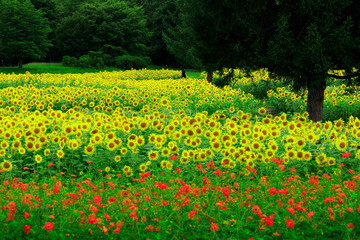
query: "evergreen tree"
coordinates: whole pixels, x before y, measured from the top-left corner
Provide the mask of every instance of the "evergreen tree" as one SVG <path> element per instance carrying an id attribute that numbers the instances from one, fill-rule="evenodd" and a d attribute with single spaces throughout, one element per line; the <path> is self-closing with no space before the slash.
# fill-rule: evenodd
<path id="1" fill-rule="evenodd" d="M 269 38 L 264 38 L 267 49 L 263 49 L 265 55 L 262 59 L 264 65 L 272 72 L 283 77 L 293 84 L 296 89 L 304 88 L 308 90 L 307 107 L 307 111 L 311 120 L 318 121 L 322 120 L 324 93 L 326 86 L 326 80 L 329 76 L 328 72 L 332 69 L 344 69 L 351 74 L 346 77 L 351 78 L 354 73 L 350 70 L 354 67 L 359 66 L 359 34 L 358 25 L 353 24 L 355 20 L 352 14 L 356 12 L 352 10 L 355 6 L 353 4 L 359 5 L 356 1 L 344 0 L 324 0 L 318 1 L 296 0 L 276 0 L 276 6 L 273 6 L 273 13 L 278 17 L 266 28 L 260 30 L 269 34 Z"/>
<path id="2" fill-rule="evenodd" d="M 263 0 L 259 1 L 245 0 L 226 0 L 222 1 L 208 0 L 184 0 L 184 21 L 194 42 L 182 50 L 193 49 L 194 55 L 200 62 L 204 69 L 209 72 L 226 68 L 247 68 L 254 67 L 261 68 L 266 67 L 275 75 L 283 77 L 297 89 L 303 88 L 308 90 L 307 109 L 311 120 L 321 121 L 323 108 L 324 95 L 329 69 L 345 69 L 347 74 L 344 78 L 351 80 L 358 78 L 359 72 L 353 72 L 352 68 L 360 66 L 359 56 L 360 52 L 358 1 L 344 0 L 321 0 L 317 1 L 299 0 Z M 176 41 L 184 42 L 182 38 Z"/>
<path id="3" fill-rule="evenodd" d="M 49 25 L 47 21 L 43 16 L 42 12 L 36 9 L 29 0 L 24 1 L 20 0 L 0 0 L 0 57 L 5 60 L 10 62 L 13 61 L 17 61 L 19 68 L 22 68 L 23 62 L 25 60 L 38 60 L 45 56 L 47 50 L 50 45 L 47 37 L 50 31 Z"/>

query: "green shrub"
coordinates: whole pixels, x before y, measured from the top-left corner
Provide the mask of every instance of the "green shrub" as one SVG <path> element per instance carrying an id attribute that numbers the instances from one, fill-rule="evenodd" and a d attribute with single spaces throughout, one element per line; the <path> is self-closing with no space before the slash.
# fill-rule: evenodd
<path id="1" fill-rule="evenodd" d="M 151 61 L 149 57 L 144 57 L 127 55 L 123 55 L 115 58 L 115 67 L 123 69 L 141 69 L 146 67 L 151 64 Z"/>
<path id="2" fill-rule="evenodd" d="M 64 56 L 62 60 L 62 64 L 65 66 L 68 66 L 73 67 L 77 65 L 77 61 L 79 61 L 74 57 L 68 56 Z"/>
<path id="3" fill-rule="evenodd" d="M 246 92 L 251 94 L 256 98 L 260 99 L 264 99 L 268 98 L 267 92 L 270 90 L 274 90 L 279 87 L 281 87 L 284 85 L 279 81 L 273 81 L 265 80 L 261 79 L 260 81 L 256 83 L 246 84 L 236 83 L 232 84 L 232 87 L 235 88 L 239 88 Z"/>

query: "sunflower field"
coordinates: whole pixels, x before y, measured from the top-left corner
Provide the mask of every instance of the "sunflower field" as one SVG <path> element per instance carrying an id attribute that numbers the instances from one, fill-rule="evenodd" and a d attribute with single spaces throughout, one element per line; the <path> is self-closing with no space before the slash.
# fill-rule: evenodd
<path id="1" fill-rule="evenodd" d="M 144 69 L 119 72 L 108 72 L 81 74 L 0 74 L 0 213 L 1 239 L 251 239 L 360 239 L 360 89 L 355 86 L 349 89 L 341 83 L 334 82 L 326 91 L 324 122 L 310 122 L 305 111 L 306 93 L 295 93 L 289 86 L 281 86 L 277 80 L 271 80 L 266 71 L 255 72 L 251 77 L 244 77 L 238 72 L 238 78 L 229 86 L 219 88 L 202 79 L 180 79 L 181 71 Z M 262 86 L 266 100 L 256 97 L 254 86 Z"/>

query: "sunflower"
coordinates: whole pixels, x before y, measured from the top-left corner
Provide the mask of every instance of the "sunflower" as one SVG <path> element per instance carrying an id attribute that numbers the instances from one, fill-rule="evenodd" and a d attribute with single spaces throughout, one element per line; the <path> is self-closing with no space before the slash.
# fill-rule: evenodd
<path id="1" fill-rule="evenodd" d="M 106 146 L 109 151 L 113 151 L 118 147 L 116 143 L 113 141 L 109 141 Z"/>
<path id="2" fill-rule="evenodd" d="M 120 155 L 116 155 L 114 158 L 115 163 L 116 162 L 120 162 L 121 160 L 121 156 Z"/>
<path id="3" fill-rule="evenodd" d="M 96 150 L 94 146 L 90 145 L 86 146 L 84 149 L 84 153 L 88 155 L 92 155 L 95 151 Z"/>
<path id="4" fill-rule="evenodd" d="M 129 150 L 125 147 L 123 147 L 120 149 L 120 153 L 123 155 L 126 155 L 128 151 Z"/>
<path id="5" fill-rule="evenodd" d="M 211 145 L 212 150 L 216 151 L 214 152 L 219 152 L 221 150 L 222 146 L 220 141 L 214 141 L 216 142 L 212 142 Z"/>
<path id="6" fill-rule="evenodd" d="M 338 141 L 337 139 L 335 145 L 338 150 L 343 152 L 346 151 L 348 144 L 346 140 L 342 139 L 338 139 Z"/>
<path id="7" fill-rule="evenodd" d="M 0 145 L 2 149 L 7 149 L 9 146 L 9 142 L 7 140 L 3 140 L 5 141 L 2 141 Z"/>
<path id="8" fill-rule="evenodd" d="M 256 141 L 253 141 L 250 146 L 252 151 L 260 151 L 262 147 L 262 144 Z"/>
<path id="9" fill-rule="evenodd" d="M 148 166 L 144 163 L 143 163 L 139 165 L 139 168 L 140 172 L 145 172 L 147 170 Z"/>
<path id="10" fill-rule="evenodd" d="M 63 150 L 59 149 L 61 150 L 58 150 L 56 154 L 58 158 L 63 158 L 65 154 Z"/>
<path id="11" fill-rule="evenodd" d="M 335 158 L 331 157 L 327 157 L 329 158 L 326 158 L 326 161 L 329 166 L 332 166 L 336 164 L 336 162 Z"/>
<path id="12" fill-rule="evenodd" d="M 39 164 L 40 163 L 44 160 L 43 159 L 41 155 L 35 155 L 35 162 Z"/>
<path id="13" fill-rule="evenodd" d="M 148 158 L 151 160 L 157 160 L 159 157 L 159 152 L 158 151 L 154 151 L 152 150 L 148 152 Z"/>
<path id="14" fill-rule="evenodd" d="M 18 149 L 18 152 L 22 155 L 26 153 L 26 149 L 21 147 L 21 148 Z"/>
<path id="15" fill-rule="evenodd" d="M 267 111 L 266 108 L 262 107 L 258 109 L 258 114 L 263 115 L 265 115 Z"/>
<path id="16" fill-rule="evenodd" d="M 0 163 L 0 168 L 5 171 L 11 171 L 13 167 L 12 163 L 6 160 L 4 160 L 4 161 Z"/>
<path id="17" fill-rule="evenodd" d="M 266 157 L 271 158 L 275 156 L 275 151 L 271 149 L 267 149 L 265 153 Z"/>
<path id="18" fill-rule="evenodd" d="M 306 143 L 304 139 L 297 139 L 295 142 L 297 147 L 302 148 L 306 145 Z"/>
<path id="19" fill-rule="evenodd" d="M 161 154 L 163 156 L 169 156 L 170 154 L 170 149 L 166 147 L 164 147 L 163 149 L 162 147 Z"/>

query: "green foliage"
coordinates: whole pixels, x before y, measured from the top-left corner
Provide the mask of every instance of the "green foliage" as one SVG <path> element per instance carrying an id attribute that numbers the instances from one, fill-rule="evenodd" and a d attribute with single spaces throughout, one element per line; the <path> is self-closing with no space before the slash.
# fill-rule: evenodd
<path id="1" fill-rule="evenodd" d="M 58 38 L 57 42 L 59 49 L 61 49 L 64 55 L 71 55 L 77 57 L 87 54 L 91 51 L 99 51 L 116 56 L 125 54 L 140 55 L 145 55 L 147 51 L 146 44 L 149 38 L 149 32 L 146 26 L 146 20 L 142 8 L 129 3 L 125 1 L 108 0 L 103 2 L 92 2 L 81 4 L 76 12 L 75 10 L 72 15 L 63 18 L 56 31 Z"/>
<path id="2" fill-rule="evenodd" d="M 50 28 L 47 21 L 43 16 L 42 11 L 36 10 L 30 1 L 10 0 L 0 0 L 0 58 L 9 61 L 7 62 L 16 61 L 19 63 L 19 67 L 22 67 L 22 61 L 26 59 L 31 59 L 36 60 L 44 57 L 47 50 L 50 44 L 47 38 L 50 31 Z"/>
<path id="3" fill-rule="evenodd" d="M 252 94 L 255 98 L 260 99 L 265 99 L 268 97 L 267 92 L 270 90 L 274 90 L 279 87 L 283 87 L 283 83 L 277 81 L 263 80 L 263 78 L 260 82 L 256 83 L 253 82 L 249 84 L 232 83 L 230 84 L 234 89 L 239 88 L 248 93 Z"/>
<path id="4" fill-rule="evenodd" d="M 64 66 L 68 66 L 72 67 L 77 65 L 77 59 L 74 57 L 68 56 L 64 56 L 62 62 L 62 63 Z"/>
<path id="5" fill-rule="evenodd" d="M 146 67 L 151 64 L 151 59 L 148 57 L 143 57 L 127 55 L 122 55 L 124 56 L 119 56 L 115 58 L 115 66 L 121 69 L 141 69 Z"/>

